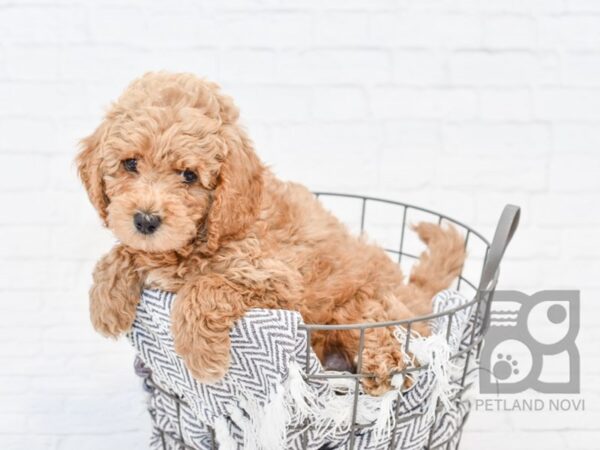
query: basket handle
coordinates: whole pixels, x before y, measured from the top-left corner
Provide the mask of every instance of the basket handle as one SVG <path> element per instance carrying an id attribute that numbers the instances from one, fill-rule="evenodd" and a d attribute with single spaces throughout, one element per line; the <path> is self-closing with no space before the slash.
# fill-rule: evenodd
<path id="1" fill-rule="evenodd" d="M 520 207 L 515 205 L 507 204 L 504 208 L 499 220 L 492 242 L 489 248 L 488 254 L 483 267 L 482 274 L 479 286 L 479 293 L 488 289 L 490 284 L 494 278 L 499 267 L 502 258 L 508 245 L 512 238 L 518 226 L 520 217 Z"/>

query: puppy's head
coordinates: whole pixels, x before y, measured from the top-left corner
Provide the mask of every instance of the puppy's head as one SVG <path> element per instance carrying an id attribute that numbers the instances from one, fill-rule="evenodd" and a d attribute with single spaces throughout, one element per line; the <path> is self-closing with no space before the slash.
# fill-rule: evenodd
<path id="1" fill-rule="evenodd" d="M 222 94 L 217 85 L 186 74 L 150 73 L 132 83 L 110 109 L 101 124 L 93 134 L 82 141 L 82 149 L 77 159 L 79 173 L 91 200 L 103 221 L 126 246 L 148 252 L 161 252 L 181 249 L 196 239 L 205 253 L 213 253 L 223 240 L 240 235 L 256 218 L 261 201 L 263 168 L 243 130 L 238 125 L 238 111 L 230 98 Z"/>

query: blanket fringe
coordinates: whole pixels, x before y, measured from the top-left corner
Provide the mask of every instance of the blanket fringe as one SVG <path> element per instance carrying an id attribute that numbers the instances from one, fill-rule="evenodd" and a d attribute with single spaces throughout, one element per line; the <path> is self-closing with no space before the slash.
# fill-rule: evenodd
<path id="1" fill-rule="evenodd" d="M 238 400 L 243 410 L 231 411 L 231 418 L 241 429 L 244 437 L 243 448 L 267 450 L 278 450 L 286 448 L 286 431 L 288 426 L 301 427 L 310 427 L 322 440 L 334 442 L 351 429 L 352 413 L 356 385 L 353 380 L 340 378 L 328 380 L 331 389 L 329 395 L 323 396 L 305 379 L 303 367 L 292 358 L 288 365 L 288 378 L 263 406 L 251 400 L 253 395 L 244 395 Z M 425 338 L 412 330 L 410 341 L 410 353 L 403 351 L 406 366 L 427 366 L 422 370 L 431 376 L 433 381 L 427 409 L 423 411 L 427 420 L 433 420 L 437 404 L 441 402 L 447 411 L 454 410 L 452 398 L 458 387 L 451 382 L 457 368 L 451 359 L 451 347 L 442 334 L 436 332 Z M 395 413 L 396 402 L 403 402 L 402 389 L 405 377 L 399 374 L 392 379 L 394 389 L 379 397 L 359 393 L 356 422 L 361 425 L 369 425 L 376 444 L 390 438 L 391 432 L 395 427 L 397 419 Z M 235 440 L 229 433 L 228 424 L 217 421 L 214 427 L 220 444 L 224 449 L 235 448 Z M 403 350 L 408 330 L 398 325 L 394 332 L 400 346 Z M 243 389 L 238 385 L 240 392 L 244 394 Z M 334 392 L 345 392 L 339 396 Z"/>
<path id="2" fill-rule="evenodd" d="M 345 400 L 345 396 L 332 395 L 327 397 L 325 403 L 318 393 L 304 378 L 302 368 L 297 362 L 292 360 L 289 364 L 289 370 L 287 384 L 287 393 L 286 400 L 289 410 L 293 411 L 294 425 L 303 426 L 308 423 L 314 427 L 318 427 L 320 434 L 325 438 L 333 438 L 336 433 L 349 430 L 349 422 L 351 418 L 351 410 Z"/>
<path id="3" fill-rule="evenodd" d="M 227 422 L 227 419 L 224 417 L 217 417 L 214 422 L 215 437 L 218 443 L 220 448 L 224 450 L 237 450 L 237 443 L 235 439 L 231 436 Z"/>
<path id="4" fill-rule="evenodd" d="M 407 352 L 403 352 L 405 356 L 405 363 L 413 365 L 417 363 L 423 366 L 427 365 L 425 372 L 433 376 L 434 381 L 432 386 L 431 399 L 427 411 L 425 411 L 426 417 L 433 419 L 438 401 L 441 401 L 443 405 L 448 411 L 453 409 L 453 405 L 451 401 L 453 394 L 460 388 L 451 382 L 452 378 L 452 374 L 456 372 L 456 366 L 451 359 L 452 352 L 450 346 L 445 338 L 440 334 L 433 334 L 427 337 L 423 337 L 412 330 L 410 341 L 410 356 Z M 406 341 L 406 336 L 407 332 L 405 328 L 398 326 L 395 331 L 395 335 L 402 347 Z"/>
<path id="5" fill-rule="evenodd" d="M 286 390 L 284 386 L 280 386 L 271 397 L 268 402 L 262 406 L 249 395 L 245 394 L 239 385 L 238 389 L 242 394 L 238 399 L 239 408 L 233 408 L 230 412 L 231 418 L 239 427 L 243 436 L 243 448 L 269 450 L 280 450 L 286 447 L 286 426 L 290 420 L 290 413 L 285 400 Z"/>
<path id="6" fill-rule="evenodd" d="M 326 439 L 333 439 L 350 430 L 355 385 L 352 380 L 330 380 L 333 390 L 347 391 L 347 395 L 332 395 L 323 400 L 304 378 L 302 367 L 293 359 L 289 364 L 288 377 L 285 384 L 264 408 L 248 405 L 244 407 L 252 418 L 248 427 L 244 426 L 245 448 L 260 448 L 266 450 L 273 450 L 285 448 L 285 436 L 286 426 L 310 426 L 319 430 L 319 435 Z M 407 355 L 407 365 L 416 363 L 427 366 L 427 370 L 434 378 L 429 406 L 425 413 L 427 418 L 433 419 L 438 399 L 449 410 L 453 409 L 451 398 L 456 388 L 451 382 L 453 367 L 450 360 L 451 350 L 443 336 L 435 334 L 429 337 L 411 336 L 411 355 Z M 401 389 L 404 381 L 403 375 L 396 375 L 391 383 L 396 388 L 377 398 L 359 393 L 357 423 L 364 425 L 370 425 L 376 442 L 381 442 L 389 438 L 396 421 L 394 409 L 397 401 L 402 401 Z M 398 339 L 401 344 L 405 341 L 406 330 L 400 329 L 396 331 Z"/>
<path id="7" fill-rule="evenodd" d="M 355 384 L 353 380 L 337 379 L 329 380 L 333 390 L 346 391 L 346 395 L 331 395 L 324 400 L 317 395 L 315 390 L 304 379 L 302 369 L 298 363 L 291 361 L 287 387 L 288 406 L 293 413 L 292 417 L 296 418 L 295 425 L 302 425 L 307 423 L 318 428 L 319 435 L 325 439 L 335 439 L 349 431 L 352 425 L 352 413 Z M 400 390 L 393 390 L 380 397 L 374 397 L 359 393 L 356 422 L 362 425 L 371 425 L 376 441 L 380 442 L 388 437 L 395 424 L 395 400 L 401 401 Z M 402 385 L 402 376 L 397 375 L 392 382 L 399 389 Z"/>

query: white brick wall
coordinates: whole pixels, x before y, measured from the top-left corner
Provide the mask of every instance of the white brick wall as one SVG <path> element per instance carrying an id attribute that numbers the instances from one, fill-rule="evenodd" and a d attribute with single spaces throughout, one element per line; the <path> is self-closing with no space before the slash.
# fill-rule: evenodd
<path id="1" fill-rule="evenodd" d="M 138 383 L 131 371 L 132 352 L 126 344 L 103 340 L 92 332 L 87 318 L 87 293 L 93 263 L 114 241 L 100 224 L 75 176 L 72 162 L 77 140 L 94 129 L 104 108 L 131 79 L 150 69 L 189 70 L 221 82 L 236 99 L 261 155 L 282 177 L 301 181 L 313 188 L 376 194 L 435 207 L 466 221 L 490 236 L 503 203 L 514 202 L 524 207 L 522 226 L 506 258 L 501 287 L 519 289 L 582 288 L 583 326 L 579 339 L 587 413 L 553 414 L 473 413 L 465 435 L 464 448 L 598 448 L 600 354 L 597 349 L 600 308 L 600 175 L 600 0 L 224 0 L 217 2 L 26 0 L 18 2 L 0 0 L 0 337 L 0 449 L 146 449 L 149 424 Z"/>

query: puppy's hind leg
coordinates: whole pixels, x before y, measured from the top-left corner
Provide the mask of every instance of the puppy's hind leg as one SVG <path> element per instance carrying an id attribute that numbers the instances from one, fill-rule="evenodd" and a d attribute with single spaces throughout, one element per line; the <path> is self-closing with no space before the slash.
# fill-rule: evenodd
<path id="1" fill-rule="evenodd" d="M 403 357 L 399 343 L 394 336 L 391 328 L 384 327 L 380 328 L 373 328 L 365 330 L 365 346 L 362 361 L 362 373 L 371 375 L 367 378 L 364 378 L 362 382 L 365 390 L 368 394 L 375 396 L 382 395 L 392 389 L 391 380 L 391 376 L 392 372 L 399 372 L 405 368 Z"/>

